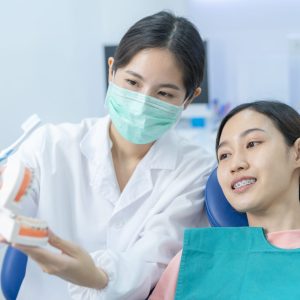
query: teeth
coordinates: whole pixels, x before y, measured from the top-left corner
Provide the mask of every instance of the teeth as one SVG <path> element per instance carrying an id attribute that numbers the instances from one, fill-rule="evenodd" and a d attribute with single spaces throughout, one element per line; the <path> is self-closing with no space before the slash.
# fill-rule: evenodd
<path id="1" fill-rule="evenodd" d="M 254 179 L 248 179 L 240 181 L 236 183 L 235 183 L 233 187 L 234 187 L 234 189 L 240 188 L 247 185 L 254 183 L 256 180 Z"/>
<path id="2" fill-rule="evenodd" d="M 21 216 L 17 217 L 17 221 L 23 226 L 35 229 L 38 229 L 43 230 L 47 228 L 47 226 L 46 222 L 39 220 L 27 217 L 19 217 Z"/>

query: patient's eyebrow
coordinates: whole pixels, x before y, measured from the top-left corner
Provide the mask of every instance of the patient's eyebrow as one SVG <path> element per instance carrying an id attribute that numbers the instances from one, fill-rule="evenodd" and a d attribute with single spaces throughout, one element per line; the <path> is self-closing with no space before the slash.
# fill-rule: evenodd
<path id="1" fill-rule="evenodd" d="M 266 132 L 266 131 L 260 128 L 251 128 L 246 130 L 239 135 L 242 137 L 244 137 L 249 134 L 253 132 L 254 131 Z"/>
<path id="2" fill-rule="evenodd" d="M 244 137 L 253 132 L 254 131 L 258 131 L 263 132 L 265 133 L 266 131 L 260 128 L 251 128 L 249 129 L 248 129 L 244 131 L 240 134 L 240 137 Z M 222 142 L 218 145 L 217 150 L 217 151 L 222 147 L 228 144 L 229 142 L 225 140 L 225 141 Z"/>

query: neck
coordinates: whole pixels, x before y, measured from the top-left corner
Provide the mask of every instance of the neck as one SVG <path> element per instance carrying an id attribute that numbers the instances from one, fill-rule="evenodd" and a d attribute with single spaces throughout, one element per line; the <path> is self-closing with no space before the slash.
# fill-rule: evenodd
<path id="1" fill-rule="evenodd" d="M 141 160 L 146 154 L 154 143 L 140 145 L 134 144 L 128 141 L 122 137 L 111 122 L 110 124 L 109 133 L 113 146 L 112 148 L 112 152 L 115 157 L 119 159 L 126 160 Z"/>
<path id="2" fill-rule="evenodd" d="M 296 229 L 300 229 L 300 206 L 299 199 L 295 199 L 292 203 L 282 201 L 283 205 L 274 209 L 262 212 L 247 212 L 247 216 L 249 224 L 249 226 L 258 227 L 263 227 L 267 234 L 268 233 L 279 231 L 291 230 Z"/>

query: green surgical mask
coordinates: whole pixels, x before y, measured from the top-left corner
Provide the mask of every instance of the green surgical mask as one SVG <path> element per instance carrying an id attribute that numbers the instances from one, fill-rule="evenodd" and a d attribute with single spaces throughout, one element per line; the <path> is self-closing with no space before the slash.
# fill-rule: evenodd
<path id="1" fill-rule="evenodd" d="M 105 101 L 107 107 L 113 124 L 121 135 L 127 140 L 135 144 L 147 144 L 156 140 L 160 137 L 175 124 L 180 117 L 183 109 L 183 105 L 178 106 L 167 103 L 156 98 L 122 88 L 121 88 L 110 82 Z"/>

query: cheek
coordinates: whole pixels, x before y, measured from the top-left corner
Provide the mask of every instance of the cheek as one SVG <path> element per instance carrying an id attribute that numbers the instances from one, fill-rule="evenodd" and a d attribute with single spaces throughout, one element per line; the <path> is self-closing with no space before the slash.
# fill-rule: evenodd
<path id="1" fill-rule="evenodd" d="M 264 193 L 265 194 L 272 194 L 277 193 L 283 189 L 288 185 L 290 178 L 290 170 L 288 166 L 289 162 L 281 156 L 272 155 L 270 152 L 268 157 L 272 159 L 267 159 L 267 155 L 264 159 L 257 159 L 253 164 L 253 168 L 257 177 L 258 177 L 259 185 Z"/>
<path id="2" fill-rule="evenodd" d="M 255 171 L 257 175 L 255 176 L 259 176 L 260 180 L 267 181 L 267 182 L 271 180 L 274 178 L 278 179 L 278 177 L 282 176 L 280 175 L 284 169 L 285 168 L 285 164 L 281 161 L 275 160 L 277 159 L 271 160 L 266 159 L 261 159 L 257 158 L 252 164 L 252 167 Z"/>
<path id="3" fill-rule="evenodd" d="M 124 83 L 119 76 L 114 76 L 116 77 L 112 77 L 112 82 L 116 85 L 120 87 L 124 88 Z"/>
<path id="4" fill-rule="evenodd" d="M 111 80 L 114 84 L 120 87 L 124 87 L 125 81 L 126 83 L 123 73 L 119 70 L 117 70 L 112 77 Z"/>
<path id="5" fill-rule="evenodd" d="M 219 166 L 217 175 L 219 183 L 224 193 L 224 194 L 229 192 L 231 190 L 230 187 L 230 183 L 228 179 L 228 175 L 227 177 L 225 171 L 222 167 Z"/>
<path id="6" fill-rule="evenodd" d="M 231 189 L 230 185 L 225 186 L 227 187 L 222 188 L 224 194 L 227 200 L 231 205 L 233 204 L 231 200 L 232 199 L 234 199 L 234 195 L 235 196 L 232 189 Z"/>

